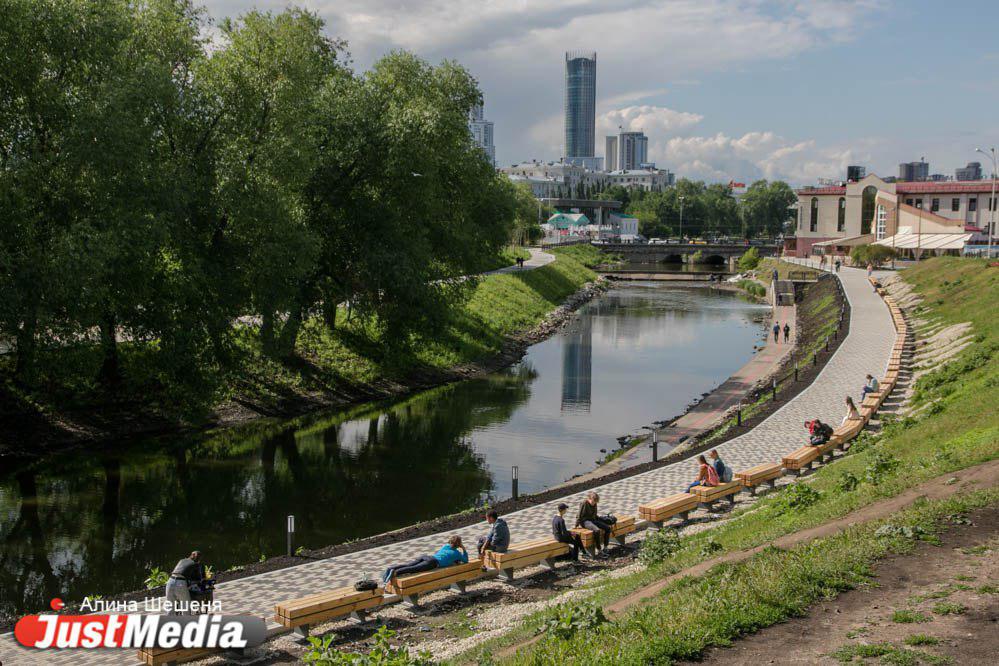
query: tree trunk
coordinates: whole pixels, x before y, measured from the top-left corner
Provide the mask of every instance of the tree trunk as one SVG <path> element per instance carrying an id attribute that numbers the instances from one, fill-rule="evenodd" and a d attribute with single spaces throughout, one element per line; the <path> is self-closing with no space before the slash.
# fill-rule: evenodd
<path id="1" fill-rule="evenodd" d="M 275 324 L 274 320 L 275 316 L 273 312 L 267 311 L 262 316 L 262 325 L 260 329 L 260 336 L 262 349 L 265 354 L 272 355 L 275 347 Z"/>
<path id="2" fill-rule="evenodd" d="M 18 379 L 26 384 L 30 384 L 34 379 L 35 367 L 36 339 L 37 317 L 33 309 L 25 318 L 17 333 L 17 350 L 15 372 Z"/>
<path id="3" fill-rule="evenodd" d="M 106 312 L 101 318 L 99 329 L 100 333 L 100 339 L 103 355 L 103 361 L 98 377 L 99 383 L 106 388 L 113 388 L 119 384 L 121 379 L 119 358 L 116 335 L 116 318 L 113 312 Z"/>
<path id="4" fill-rule="evenodd" d="M 337 307 L 336 298 L 329 297 L 324 299 L 322 307 L 323 320 L 326 326 L 331 333 L 336 330 Z"/>
<path id="5" fill-rule="evenodd" d="M 300 332 L 303 319 L 303 313 L 301 308 L 297 308 L 291 312 L 282 329 L 277 346 L 277 351 L 280 358 L 288 358 L 294 355 L 299 332 Z"/>

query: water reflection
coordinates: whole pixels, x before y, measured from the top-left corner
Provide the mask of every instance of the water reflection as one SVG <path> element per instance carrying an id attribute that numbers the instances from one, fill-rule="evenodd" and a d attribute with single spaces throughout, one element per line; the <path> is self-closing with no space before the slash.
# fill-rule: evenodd
<path id="1" fill-rule="evenodd" d="M 298 543 L 312 548 L 378 533 L 473 506 L 486 497 L 508 497 L 510 466 L 519 465 L 521 491 L 532 492 L 587 470 L 616 437 L 654 419 L 678 413 L 689 400 L 719 382 L 748 359 L 762 329 L 756 321 L 764 310 L 730 296 L 688 286 L 639 283 L 618 287 L 586 307 L 562 333 L 532 348 L 521 364 L 490 376 L 432 390 L 393 404 L 365 406 L 288 421 L 267 421 L 199 437 L 133 442 L 103 453 L 71 453 L 38 462 L 8 465 L 0 481 L 0 612 L 8 617 L 44 607 L 53 596 L 77 600 L 88 594 L 108 594 L 140 588 L 150 566 L 169 567 L 186 551 L 199 547 L 214 566 L 225 568 L 283 552 L 285 516 L 296 515 Z"/>

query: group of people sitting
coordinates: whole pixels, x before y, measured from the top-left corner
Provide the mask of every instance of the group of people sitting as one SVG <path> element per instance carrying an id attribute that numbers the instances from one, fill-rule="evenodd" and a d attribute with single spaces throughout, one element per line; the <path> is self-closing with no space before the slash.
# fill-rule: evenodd
<path id="1" fill-rule="evenodd" d="M 805 422 L 805 427 L 809 434 L 809 444 L 813 446 L 820 446 L 828 442 L 834 431 L 832 427 L 816 418 Z M 848 396 L 845 398 L 846 412 L 840 425 L 845 425 L 852 420 L 859 420 L 863 418 L 852 397 Z M 862 390 L 862 397 L 866 397 L 869 393 L 876 392 L 881 388 L 877 379 L 868 373 L 866 377 L 866 382 Z"/>
<path id="2" fill-rule="evenodd" d="M 708 455 L 711 460 L 710 464 L 707 458 L 703 454 L 698 456 L 698 471 L 697 478 L 687 487 L 686 492 L 690 492 L 694 487 L 699 486 L 713 487 L 725 483 L 732 482 L 733 474 L 732 468 L 724 463 L 716 449 L 712 449 Z"/>
<path id="3" fill-rule="evenodd" d="M 469 556 L 460 536 L 452 536 L 434 555 L 422 555 L 411 561 L 390 565 L 383 574 L 381 581 L 385 584 L 400 576 L 424 572 L 469 562 Z M 580 505 L 575 526 L 591 530 L 594 534 L 596 558 L 605 558 L 616 519 L 613 515 L 599 515 L 599 494 L 592 490 Z M 490 527 L 489 532 L 477 540 L 478 558 L 484 557 L 487 551 L 505 553 L 509 550 L 511 534 L 508 524 L 494 509 L 486 513 L 486 520 Z M 571 549 L 567 556 L 576 563 L 584 549 L 580 535 L 572 532 L 567 526 L 565 515 L 569 508 L 567 504 L 560 503 L 551 523 L 552 534 L 556 541 L 570 545 Z"/>

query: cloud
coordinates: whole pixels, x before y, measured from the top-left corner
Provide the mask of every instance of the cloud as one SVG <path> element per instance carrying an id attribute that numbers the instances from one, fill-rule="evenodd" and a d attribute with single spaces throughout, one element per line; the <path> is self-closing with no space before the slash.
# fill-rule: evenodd
<path id="1" fill-rule="evenodd" d="M 609 111 L 597 117 L 597 137 L 617 133 L 619 127 L 626 131 L 643 131 L 650 137 L 682 133 L 703 121 L 703 116 L 699 114 L 674 110 L 663 106 L 639 105 Z"/>

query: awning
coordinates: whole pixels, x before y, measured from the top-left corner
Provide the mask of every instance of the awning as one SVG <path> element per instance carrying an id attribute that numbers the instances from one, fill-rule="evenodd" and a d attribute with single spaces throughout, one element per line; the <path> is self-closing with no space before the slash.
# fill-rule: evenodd
<path id="1" fill-rule="evenodd" d="M 813 244 L 812 248 L 819 247 L 847 246 L 849 247 L 868 244 L 873 241 L 874 237 L 872 234 L 865 234 L 863 235 L 834 239 Z"/>
<path id="2" fill-rule="evenodd" d="M 950 233 L 916 234 L 901 234 L 878 241 L 874 244 L 901 249 L 940 250 L 963 249 L 973 234 L 967 233 Z"/>

